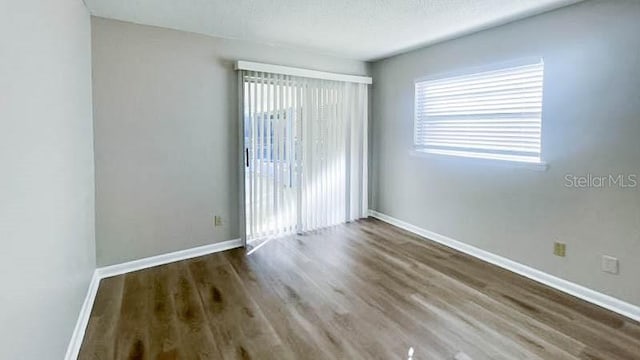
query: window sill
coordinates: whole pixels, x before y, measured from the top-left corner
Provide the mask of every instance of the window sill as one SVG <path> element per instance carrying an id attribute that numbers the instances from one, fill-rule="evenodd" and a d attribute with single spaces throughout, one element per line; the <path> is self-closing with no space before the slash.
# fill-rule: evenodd
<path id="1" fill-rule="evenodd" d="M 539 171 L 546 171 L 549 165 L 545 162 L 530 162 L 502 159 L 493 159 L 469 157 L 447 154 L 437 154 L 419 150 L 411 149 L 409 152 L 410 155 L 416 157 L 436 159 L 458 159 L 458 161 L 471 161 L 484 164 L 516 168 L 521 168 Z"/>

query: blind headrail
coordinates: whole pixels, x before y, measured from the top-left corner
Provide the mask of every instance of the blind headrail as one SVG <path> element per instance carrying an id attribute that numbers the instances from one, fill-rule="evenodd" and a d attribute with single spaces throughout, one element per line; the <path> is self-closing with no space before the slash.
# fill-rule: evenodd
<path id="1" fill-rule="evenodd" d="M 301 68 L 292 67 L 270 64 L 261 63 L 246 61 L 237 61 L 235 64 L 235 70 L 244 70 L 279 74 L 302 77 L 327 80 L 339 81 L 357 83 L 372 84 L 372 77 L 344 74 L 319 71 Z"/>

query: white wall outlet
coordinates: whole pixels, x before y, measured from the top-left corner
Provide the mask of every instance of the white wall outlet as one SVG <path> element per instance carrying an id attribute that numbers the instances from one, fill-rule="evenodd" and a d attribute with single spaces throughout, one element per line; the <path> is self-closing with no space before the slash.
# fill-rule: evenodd
<path id="1" fill-rule="evenodd" d="M 214 218 L 214 226 L 222 226 L 222 220 L 221 216 L 215 215 Z"/>
<path id="2" fill-rule="evenodd" d="M 602 271 L 613 274 L 618 274 L 619 272 L 619 263 L 617 258 L 605 255 L 603 255 L 602 257 L 602 261 L 601 268 L 602 266 Z"/>

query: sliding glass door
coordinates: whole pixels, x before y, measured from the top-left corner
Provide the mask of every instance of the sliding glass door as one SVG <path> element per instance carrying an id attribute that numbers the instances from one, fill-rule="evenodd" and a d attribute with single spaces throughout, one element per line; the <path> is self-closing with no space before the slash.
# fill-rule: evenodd
<path id="1" fill-rule="evenodd" d="M 287 234 L 296 231 L 297 217 L 297 175 L 295 154 L 296 138 L 296 111 L 299 101 L 299 89 L 290 81 L 281 76 L 248 73 L 243 76 L 244 98 L 245 200 L 245 217 L 247 240 L 249 241 Z"/>
<path id="2" fill-rule="evenodd" d="M 244 156 L 244 212 L 246 237 L 249 244 L 269 238 L 326 227 L 366 216 L 366 160 L 367 86 L 362 84 L 304 78 L 263 72 L 241 71 Z"/>

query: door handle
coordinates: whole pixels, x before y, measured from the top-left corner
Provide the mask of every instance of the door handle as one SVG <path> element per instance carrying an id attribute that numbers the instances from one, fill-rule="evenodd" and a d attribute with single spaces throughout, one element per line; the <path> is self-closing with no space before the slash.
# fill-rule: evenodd
<path id="1" fill-rule="evenodd" d="M 246 167 L 249 167 L 249 152 L 248 148 L 245 148 L 245 153 L 246 163 Z"/>

